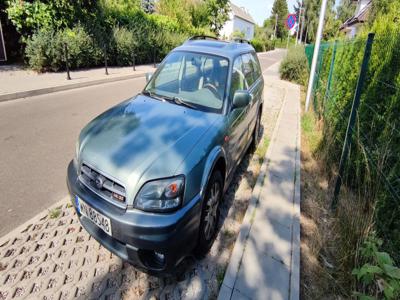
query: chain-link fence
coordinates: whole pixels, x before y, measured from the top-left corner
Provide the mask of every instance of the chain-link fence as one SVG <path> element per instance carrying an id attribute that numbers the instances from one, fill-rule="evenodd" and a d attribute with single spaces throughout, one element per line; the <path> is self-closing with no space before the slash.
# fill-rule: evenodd
<path id="1" fill-rule="evenodd" d="M 386 35 L 369 35 L 350 40 L 338 41 L 322 44 L 317 65 L 316 77 L 313 87 L 313 109 L 323 124 L 323 139 L 319 150 L 329 169 L 336 170 L 332 183 L 333 198 L 331 206 L 339 211 L 351 201 L 357 204 L 357 209 L 353 209 L 352 227 L 355 235 L 364 236 L 374 230 L 384 242 L 383 246 L 399 264 L 400 260 L 400 182 L 400 34 L 390 33 Z M 305 50 L 310 63 L 314 45 L 308 45 Z"/>

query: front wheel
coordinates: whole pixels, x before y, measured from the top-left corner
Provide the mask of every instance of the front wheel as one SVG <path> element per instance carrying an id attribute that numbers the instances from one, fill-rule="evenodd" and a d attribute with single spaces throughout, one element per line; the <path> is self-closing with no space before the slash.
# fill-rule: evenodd
<path id="1" fill-rule="evenodd" d="M 199 234 L 198 243 L 194 251 L 197 256 L 201 257 L 205 256 L 211 247 L 215 238 L 217 231 L 218 227 L 219 215 L 219 204 L 220 204 L 223 192 L 223 178 L 220 171 L 215 171 L 212 175 L 206 188 L 205 197 L 203 201 Z"/>

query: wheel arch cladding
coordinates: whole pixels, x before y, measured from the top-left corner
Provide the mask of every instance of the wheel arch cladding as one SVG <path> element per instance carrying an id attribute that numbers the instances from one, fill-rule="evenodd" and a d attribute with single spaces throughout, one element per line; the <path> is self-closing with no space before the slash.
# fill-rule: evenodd
<path id="1" fill-rule="evenodd" d="M 202 179 L 201 188 L 201 196 L 204 196 L 204 193 L 209 180 L 213 171 L 217 169 L 221 170 L 222 176 L 224 181 L 225 181 L 226 175 L 226 165 L 225 152 L 223 148 L 219 146 L 216 146 L 210 153 L 207 159 L 204 170 Z"/>

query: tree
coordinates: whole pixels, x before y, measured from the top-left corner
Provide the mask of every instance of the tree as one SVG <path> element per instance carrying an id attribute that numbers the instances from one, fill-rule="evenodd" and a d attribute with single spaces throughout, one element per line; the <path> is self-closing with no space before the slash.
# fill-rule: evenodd
<path id="1" fill-rule="evenodd" d="M 287 1 L 285 0 L 275 0 L 273 6 L 271 14 L 271 19 L 274 23 L 275 25 L 276 16 L 278 16 L 277 19 L 278 19 L 277 24 L 276 33 L 276 37 L 281 39 L 287 36 L 287 30 L 285 26 L 285 21 L 287 18 L 289 12 L 288 9 Z"/>
<path id="2" fill-rule="evenodd" d="M 187 28 L 191 26 L 192 22 L 191 16 L 188 12 L 191 6 L 191 0 L 159 0 L 156 4 L 156 10 L 159 14 L 167 16 L 176 20 L 180 22 L 183 26 Z"/>
<path id="3" fill-rule="evenodd" d="M 273 27 L 271 26 L 267 26 L 269 25 L 267 22 L 266 26 L 261 27 L 257 25 L 255 27 L 255 33 L 254 38 L 256 39 L 265 40 L 265 41 L 270 39 L 273 34 Z M 265 22 L 264 23 L 265 25 Z"/>
<path id="4" fill-rule="evenodd" d="M 307 42 L 314 42 L 317 31 L 322 0 L 304 0 L 303 5 L 305 12 L 305 20 L 303 32 L 303 39 Z M 337 35 L 339 32 L 340 22 L 336 18 L 334 10 L 334 6 L 335 0 L 328 0 L 327 11 L 326 11 L 324 28 L 323 37 L 326 40 L 332 37 Z"/>
<path id="5" fill-rule="evenodd" d="M 396 0 L 381 0 L 377 1 L 373 1 L 372 3 L 372 7 L 371 11 L 369 15 L 368 22 L 371 27 L 379 13 L 386 14 L 387 14 L 391 11 L 389 10 L 395 6 L 392 5 L 398 1 Z"/>
<path id="6" fill-rule="evenodd" d="M 235 30 L 232 34 L 232 38 L 234 39 L 235 38 L 243 39 L 245 38 L 245 34 L 244 32 L 239 30 Z"/>
<path id="7" fill-rule="evenodd" d="M 207 11 L 209 15 L 210 27 L 211 31 L 215 33 L 218 37 L 220 31 L 229 17 L 228 15 L 230 11 L 230 8 L 228 0 L 206 0 L 207 10 Z"/>
<path id="8" fill-rule="evenodd" d="M 355 12 L 356 6 L 355 2 L 351 0 L 341 0 L 339 5 L 337 8 L 337 17 L 340 22 L 343 23 L 348 19 L 353 16 Z"/>
<path id="9" fill-rule="evenodd" d="M 208 10 L 206 1 L 198 0 L 193 0 L 192 4 L 190 8 L 190 12 L 192 20 L 192 23 L 195 28 L 210 27 L 209 20 Z"/>

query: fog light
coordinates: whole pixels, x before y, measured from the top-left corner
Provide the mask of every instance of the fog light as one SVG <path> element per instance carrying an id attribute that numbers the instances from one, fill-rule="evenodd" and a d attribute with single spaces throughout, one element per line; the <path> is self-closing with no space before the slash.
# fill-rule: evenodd
<path id="1" fill-rule="evenodd" d="M 165 254 L 160 253 L 153 250 L 147 250 L 141 249 L 137 252 L 139 253 L 139 257 L 143 265 L 150 269 L 157 270 L 161 270 L 166 264 L 166 258 Z"/>
<path id="2" fill-rule="evenodd" d="M 165 257 L 163 254 L 156 252 L 154 252 L 155 256 L 155 257 L 159 262 L 164 263 Z"/>

